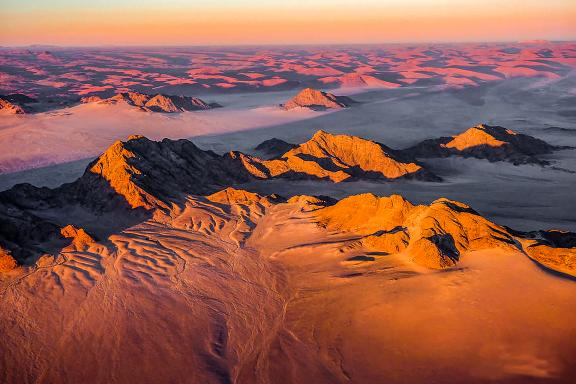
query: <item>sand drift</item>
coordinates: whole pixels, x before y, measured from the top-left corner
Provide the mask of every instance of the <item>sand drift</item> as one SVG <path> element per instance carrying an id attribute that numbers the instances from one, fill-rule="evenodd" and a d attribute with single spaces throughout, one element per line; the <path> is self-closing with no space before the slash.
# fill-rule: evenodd
<path id="1" fill-rule="evenodd" d="M 43 381 L 48 382 L 238 382 L 242 383 L 347 382 L 418 382 L 441 379 L 445 382 L 509 381 L 524 377 L 555 379 L 571 375 L 573 367 L 564 357 L 575 354 L 570 338 L 557 336 L 574 334 L 574 301 L 572 276 L 576 276 L 576 234 L 558 231 L 520 232 L 492 223 L 464 203 L 441 198 L 428 205 L 415 205 L 400 196 L 357 195 L 338 201 L 327 197 L 262 195 L 229 187 L 218 190 L 218 185 L 239 182 L 238 177 L 255 177 L 232 166 L 232 158 L 201 150 L 186 140 L 156 142 L 137 136 L 115 144 L 89 165 L 84 175 L 73 183 L 52 190 L 23 184 L 0 194 L 2 221 L 2 296 L 0 318 L 3 334 L 2 380 L 9 382 Z M 320 133 L 323 140 L 332 139 L 341 164 L 353 157 L 355 145 L 346 146 L 348 140 Z M 478 354 L 486 332 L 495 332 L 492 343 Z M 387 158 L 380 161 L 384 169 L 390 166 Z M 526 340 L 526 332 L 538 335 Z"/>

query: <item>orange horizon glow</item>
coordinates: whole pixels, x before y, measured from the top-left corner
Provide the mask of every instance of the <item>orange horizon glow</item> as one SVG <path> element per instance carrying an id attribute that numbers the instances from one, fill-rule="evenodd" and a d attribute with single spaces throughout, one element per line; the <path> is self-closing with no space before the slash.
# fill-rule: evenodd
<path id="1" fill-rule="evenodd" d="M 224 5 L 193 5 L 176 0 L 171 0 L 162 5 L 150 5 L 144 0 L 141 7 L 128 1 L 116 6 L 106 5 L 87 7 L 18 7 L 15 0 L 0 0 L 0 44 L 10 46 L 34 44 L 79 45 L 196 45 L 366 43 L 423 42 L 510 41 L 535 39 L 566 40 L 576 39 L 576 1 L 550 0 L 544 3 L 533 0 L 514 1 L 476 0 L 414 0 L 398 1 L 359 0 L 354 6 L 341 0 L 312 2 L 306 1 L 287 3 L 281 1 L 273 5 L 256 0 L 244 1 L 223 0 Z"/>

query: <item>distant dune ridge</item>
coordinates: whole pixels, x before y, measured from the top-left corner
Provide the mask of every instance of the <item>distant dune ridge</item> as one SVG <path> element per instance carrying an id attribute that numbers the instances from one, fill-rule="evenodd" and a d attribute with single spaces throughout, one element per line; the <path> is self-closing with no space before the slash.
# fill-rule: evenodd
<path id="1" fill-rule="evenodd" d="M 357 73 L 349 73 L 339 76 L 333 76 L 321 78 L 318 80 L 322 83 L 328 85 L 336 85 L 343 88 L 394 88 L 401 87 L 401 84 L 385 81 L 369 75 Z"/>
<path id="2" fill-rule="evenodd" d="M 533 163 L 548 164 L 543 160 L 538 158 L 539 155 L 551 154 L 554 150 L 570 148 L 551 145 L 542 140 L 499 126 L 492 126 L 485 124 L 480 124 L 454 136 L 426 140 L 412 147 L 404 151 L 418 158 L 459 156 L 486 159 L 492 162 L 499 161 L 511 162 L 515 164 Z"/>
<path id="3" fill-rule="evenodd" d="M 337 109 L 349 107 L 355 103 L 354 100 L 346 96 L 337 96 L 333 94 L 317 90 L 310 88 L 306 88 L 284 104 L 281 106 L 286 110 L 297 108 L 306 108 L 314 110 L 318 110 Z"/>
<path id="4" fill-rule="evenodd" d="M 207 103 L 200 99 L 195 97 L 165 95 L 159 94 L 153 95 L 149 95 L 136 92 L 122 92 L 104 100 L 98 96 L 90 96 L 82 98 L 83 103 L 97 102 L 103 104 L 125 103 L 139 108 L 145 111 L 169 113 L 203 110 L 215 108 L 221 106 L 215 103 Z"/>

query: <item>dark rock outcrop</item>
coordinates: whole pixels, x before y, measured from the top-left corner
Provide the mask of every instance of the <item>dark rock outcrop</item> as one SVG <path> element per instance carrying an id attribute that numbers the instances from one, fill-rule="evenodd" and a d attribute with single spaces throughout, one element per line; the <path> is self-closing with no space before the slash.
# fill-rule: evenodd
<path id="1" fill-rule="evenodd" d="M 437 269 L 449 268 L 457 264 L 461 256 L 464 252 L 500 249 L 524 253 L 538 263 L 549 269 L 576 277 L 576 234 L 568 232 L 554 231 L 543 231 L 527 233 L 519 232 L 493 223 L 465 204 L 443 198 L 437 200 L 428 205 L 414 205 L 399 195 L 380 197 L 370 194 L 361 194 L 348 197 L 331 206 L 313 211 L 318 224 L 333 231 L 348 231 L 361 236 L 352 242 L 347 247 L 362 247 L 387 254 L 403 253 L 415 263 L 428 268 Z"/>
<path id="2" fill-rule="evenodd" d="M 275 138 L 273 138 L 264 141 L 258 145 L 254 149 L 260 152 L 265 155 L 272 157 L 280 156 L 294 148 L 298 146 L 297 145 L 289 143 L 283 140 Z"/>
<path id="3" fill-rule="evenodd" d="M 538 155 L 548 154 L 564 147 L 556 147 L 545 142 L 545 141 L 498 126 L 492 126 L 481 124 L 471 128 L 456 136 L 425 140 L 415 146 L 402 151 L 418 158 L 423 158 L 457 156 L 486 159 L 492 162 L 505 161 L 518 165 L 527 163 L 548 164 L 545 160 L 539 159 Z"/>

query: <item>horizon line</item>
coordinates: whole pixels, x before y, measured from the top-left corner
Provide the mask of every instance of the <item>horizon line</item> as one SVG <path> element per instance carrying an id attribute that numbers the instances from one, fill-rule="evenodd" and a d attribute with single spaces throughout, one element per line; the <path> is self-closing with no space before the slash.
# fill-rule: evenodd
<path id="1" fill-rule="evenodd" d="M 42 47 L 61 48 L 166 48 L 186 48 L 229 47 L 308 47 L 331 46 L 372 46 L 395 45 L 423 45 L 427 44 L 442 45 L 469 44 L 527 44 L 550 43 L 576 43 L 576 37 L 565 39 L 544 39 L 508 40 L 465 40 L 443 41 L 410 41 L 402 42 L 398 41 L 384 42 L 371 42 L 367 43 L 359 42 L 344 43 L 340 42 L 302 43 L 251 43 L 229 44 L 164 44 L 160 45 L 154 44 L 84 44 L 75 45 L 44 43 L 34 43 L 23 45 L 0 44 L 0 49 L 7 48 L 38 48 Z"/>

